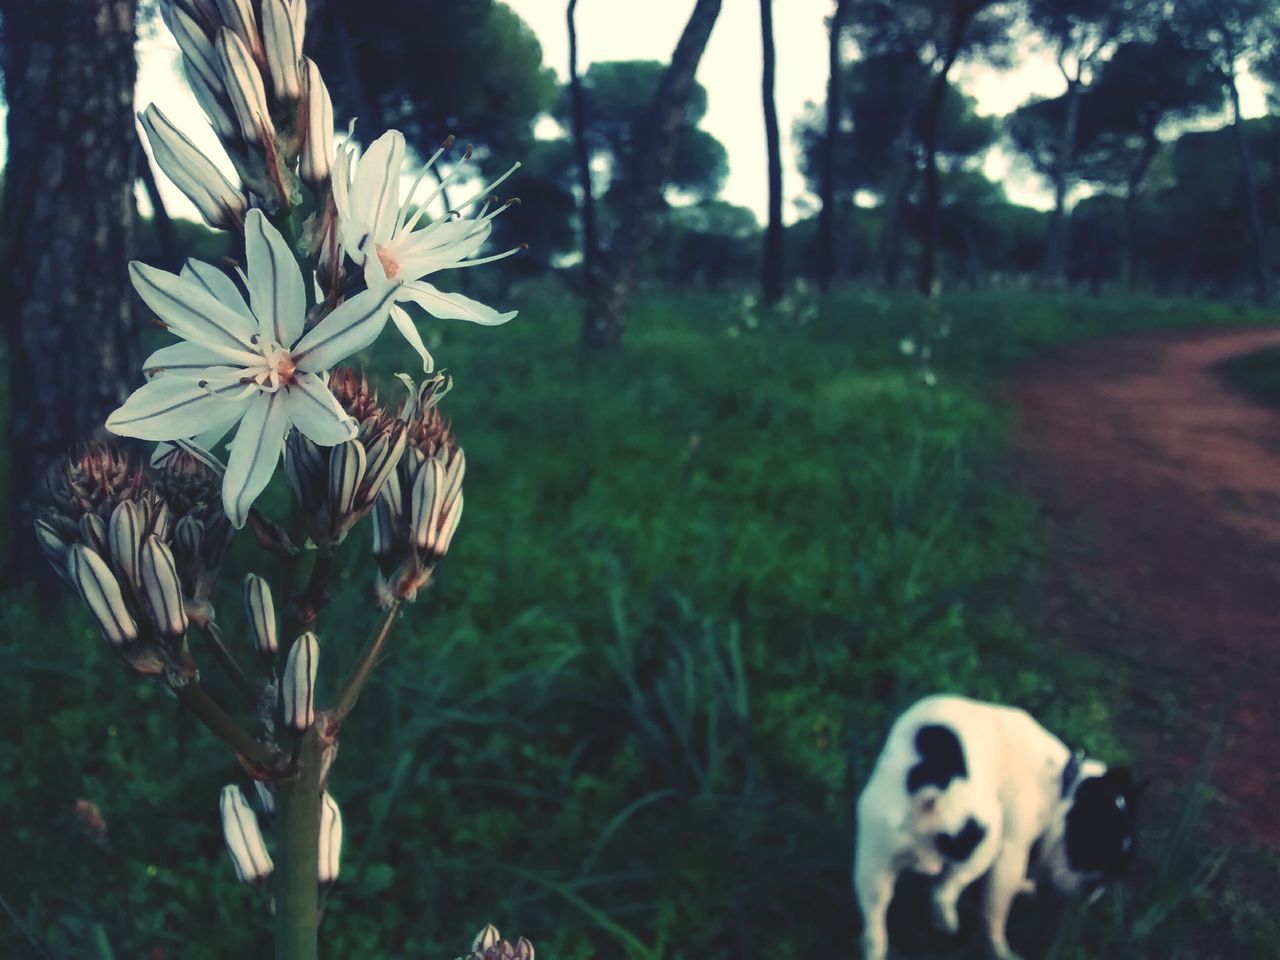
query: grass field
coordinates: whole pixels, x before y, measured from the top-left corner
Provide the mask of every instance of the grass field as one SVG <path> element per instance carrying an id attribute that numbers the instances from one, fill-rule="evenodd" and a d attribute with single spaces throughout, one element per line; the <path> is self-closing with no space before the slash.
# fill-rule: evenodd
<path id="1" fill-rule="evenodd" d="M 1127 679 L 1042 631 L 1045 593 L 1064 588 L 1043 573 L 1044 527 L 1035 504 L 1009 483 L 1008 410 L 1000 387 L 1016 363 L 1056 344 L 1121 330 L 1250 322 L 1261 318 L 1228 306 L 987 293 L 926 302 L 853 293 L 770 314 L 715 296 L 648 296 L 634 313 L 623 352 L 589 357 L 577 350 L 578 307 L 553 287 L 509 296 L 523 316 L 499 331 L 440 324 L 432 349 L 458 382 L 445 404 L 468 456 L 466 517 L 436 586 L 409 612 L 371 689 L 348 725 L 331 785 L 347 821 L 344 877 L 329 900 L 322 939 L 327 957 L 451 957 L 484 921 L 527 936 L 551 959 L 849 956 L 858 923 L 848 884 L 852 800 L 893 714 L 922 693 L 947 689 L 1027 706 L 1061 736 L 1114 759 L 1128 759 L 1116 707 Z M 217 789 L 237 775 L 231 758 L 157 690 L 126 675 L 70 603 L 51 609 L 27 594 L 0 599 L 0 843 L 5 847 L 0 955 L 74 957 L 232 957 L 262 955 L 269 938 L 266 903 L 235 880 L 216 826 Z M 1019 905 L 1014 938 L 1034 957 L 1190 957 L 1201 931 L 1226 929 L 1244 956 L 1274 955 L 1276 926 L 1226 853 L 1209 848 L 1182 788 L 1156 785 L 1187 820 L 1151 823 L 1138 883 L 1087 909 Z M 347 545 L 340 591 L 321 619 L 322 682 L 336 683 L 358 648 L 369 616 L 367 544 L 358 536 Z M 107 841 L 92 844 L 73 822 L 76 799 L 96 802 L 108 824 Z M 236 582 L 223 583 L 218 618 L 233 639 L 243 625 Z M 920 956 L 958 956 L 947 942 L 919 937 Z M 382 375 L 398 369 L 382 354 L 369 362 Z"/>

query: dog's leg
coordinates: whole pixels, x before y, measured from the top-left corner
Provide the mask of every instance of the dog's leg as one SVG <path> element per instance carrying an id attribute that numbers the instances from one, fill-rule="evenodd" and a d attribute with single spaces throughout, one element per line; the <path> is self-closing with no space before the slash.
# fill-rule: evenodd
<path id="1" fill-rule="evenodd" d="M 863 955 L 866 960 L 884 960 L 887 954 L 888 944 L 886 921 L 888 907 L 893 895 L 896 873 L 890 851 L 874 840 L 871 832 L 864 829 L 865 819 L 860 824 L 853 879 L 863 919 Z"/>
<path id="2" fill-rule="evenodd" d="M 1007 922 L 1013 900 L 1024 888 L 1030 845 L 1011 839 L 1004 844 L 992 867 L 986 895 L 985 916 L 989 941 L 993 955 L 1000 960 L 1019 960 L 1008 946 L 1006 934 Z"/>
<path id="3" fill-rule="evenodd" d="M 1000 847 L 1000 825 L 987 828 L 981 840 L 964 861 L 952 862 L 950 870 L 934 890 L 933 899 L 935 924 L 949 933 L 955 934 L 959 929 L 957 902 L 964 890 L 972 883 L 983 876 L 992 866 Z"/>

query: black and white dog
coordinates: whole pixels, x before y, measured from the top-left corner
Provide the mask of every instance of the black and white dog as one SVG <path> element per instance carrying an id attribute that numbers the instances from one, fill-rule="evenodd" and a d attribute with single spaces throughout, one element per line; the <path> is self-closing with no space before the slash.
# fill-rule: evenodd
<path id="1" fill-rule="evenodd" d="M 1046 880 L 1064 893 L 1082 892 L 1121 875 L 1134 855 L 1137 841 L 1134 808 L 1140 790 L 1125 769 L 1108 770 L 1104 764 L 1075 755 L 1023 710 L 939 694 L 917 702 L 897 720 L 857 805 L 857 838 L 853 879 L 864 921 L 863 943 L 865 960 L 884 960 L 888 948 L 885 918 L 898 874 L 909 868 L 937 878 L 934 900 L 937 922 L 951 933 L 958 930 L 956 903 L 964 888 L 990 872 L 984 919 L 992 950 L 1002 960 L 1015 958 L 1006 941 L 1006 922 L 1014 896 L 1034 889 L 1035 880 Z M 1028 864 L 1037 845 L 1036 865 Z"/>

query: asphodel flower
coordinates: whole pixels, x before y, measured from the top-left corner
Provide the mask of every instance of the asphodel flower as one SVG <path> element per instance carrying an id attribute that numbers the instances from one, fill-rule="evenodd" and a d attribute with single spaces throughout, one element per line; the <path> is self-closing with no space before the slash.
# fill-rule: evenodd
<path id="1" fill-rule="evenodd" d="M 324 374 L 332 365 L 372 343 L 384 325 L 395 288 L 364 291 L 344 303 L 304 334 L 306 303 L 303 278 L 287 242 L 256 208 L 246 217 L 247 304 L 233 281 L 206 263 L 204 272 L 179 276 L 134 261 L 130 274 L 138 293 L 166 327 L 186 341 L 156 351 L 143 366 L 150 379 L 107 418 L 106 427 L 119 435 L 159 441 L 183 440 L 198 435 L 217 435 L 238 425 L 223 479 L 223 506 L 234 526 L 243 527 L 251 506 L 273 475 L 290 428 L 295 428 L 320 446 L 332 446 L 356 437 L 357 427 L 326 386 Z"/>
<path id="2" fill-rule="evenodd" d="M 334 882 L 339 877 L 343 829 L 341 813 L 336 802 L 327 790 L 322 797 L 319 847 L 318 880 L 322 885 Z"/>
<path id="3" fill-rule="evenodd" d="M 205 221 L 212 227 L 231 230 L 241 228 L 249 204 L 243 192 L 228 179 L 153 103 L 138 116 L 146 132 L 157 165 L 196 207 Z"/>
<path id="4" fill-rule="evenodd" d="M 481 265 L 518 253 L 518 248 L 483 258 L 474 257 L 490 236 L 492 220 L 510 206 L 510 202 L 490 211 L 488 202 L 470 218 L 461 217 L 461 211 L 475 205 L 518 168 L 518 164 L 443 219 L 422 223 L 429 206 L 457 173 L 457 167 L 432 194 L 420 202 L 415 199 L 422 181 L 448 145 L 430 157 L 403 201 L 398 192 L 405 151 L 404 135 L 393 129 L 377 139 L 361 157 L 356 146 L 350 143 L 337 152 L 332 175 L 333 195 L 338 214 L 338 236 L 347 255 L 362 268 L 370 290 L 393 284 L 397 289 L 390 317 L 400 332 L 423 359 L 424 371 L 432 372 L 433 362 L 411 318 L 399 303 L 414 303 L 438 319 L 460 319 L 484 325 L 501 325 L 516 316 L 516 311 L 501 313 L 462 294 L 443 292 L 422 278 L 441 270 Z"/>

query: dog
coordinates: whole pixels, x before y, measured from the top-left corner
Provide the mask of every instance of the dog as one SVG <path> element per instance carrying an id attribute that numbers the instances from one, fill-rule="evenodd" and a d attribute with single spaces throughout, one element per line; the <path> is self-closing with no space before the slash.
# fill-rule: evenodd
<path id="1" fill-rule="evenodd" d="M 984 916 L 990 947 L 999 960 L 1016 960 L 1006 941 L 1006 924 L 1012 902 L 1020 892 L 1032 892 L 1038 879 L 1067 894 L 1090 892 L 1125 873 L 1137 849 L 1136 806 L 1141 790 L 1126 768 L 1114 768 L 1074 753 L 1023 710 L 949 695 L 934 695 L 918 701 L 897 719 L 857 805 L 857 833 L 853 880 L 864 922 L 863 947 L 865 960 L 884 960 L 889 950 L 885 919 L 898 875 L 908 868 L 938 879 L 933 892 L 935 923 L 951 934 L 959 931 L 956 903 L 964 888 L 989 873 Z"/>

